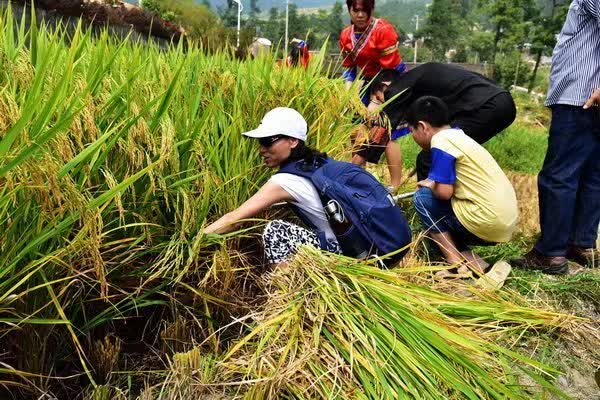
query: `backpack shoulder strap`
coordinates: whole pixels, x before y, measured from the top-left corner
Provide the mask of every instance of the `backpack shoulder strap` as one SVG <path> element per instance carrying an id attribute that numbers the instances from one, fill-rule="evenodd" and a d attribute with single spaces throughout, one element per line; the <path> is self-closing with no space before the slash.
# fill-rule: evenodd
<path id="1" fill-rule="evenodd" d="M 306 163 L 304 160 L 301 160 L 289 163 L 281 168 L 277 173 L 287 173 L 306 178 L 312 181 L 312 176 L 317 169 L 331 161 L 327 159 L 322 158 L 317 160 L 311 164 Z"/>
<path id="2" fill-rule="evenodd" d="M 302 160 L 289 163 L 281 168 L 277 173 L 287 173 L 309 179 L 314 186 L 314 182 L 312 178 L 314 173 L 323 165 L 328 162 L 325 158 L 319 161 L 319 162 L 312 165 L 308 165 Z M 305 225 L 316 231 L 318 231 L 318 229 L 312 222 L 306 213 L 300 208 L 293 204 L 288 203 L 288 205 Z M 318 232 L 320 248 L 325 250 L 329 247 L 324 232 Z M 319 192 L 318 187 L 316 192 Z"/>

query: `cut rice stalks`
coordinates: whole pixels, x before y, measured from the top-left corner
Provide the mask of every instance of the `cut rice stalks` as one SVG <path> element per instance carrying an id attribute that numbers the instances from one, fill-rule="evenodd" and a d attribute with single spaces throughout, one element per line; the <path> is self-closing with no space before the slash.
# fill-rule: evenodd
<path id="1" fill-rule="evenodd" d="M 550 383 L 558 372 L 501 345 L 497 341 L 517 330 L 542 329 L 549 330 L 562 328 L 578 323 L 575 317 L 518 305 L 506 299 L 489 298 L 489 294 L 467 298 L 441 293 L 405 280 L 397 270 L 386 271 L 343 257 L 321 253 L 305 247 L 287 268 L 274 270 L 266 283 L 269 297 L 262 311 L 254 315 L 255 324 L 245 338 L 234 344 L 215 366 L 213 384 L 207 384 L 205 376 L 195 383 L 202 391 L 210 387 L 235 388 L 232 397 L 250 399 L 295 398 L 384 399 L 405 398 L 428 399 L 525 399 L 540 391 L 550 392 L 559 397 L 565 397 Z M 520 384 L 520 377 L 531 377 L 539 386 L 532 388 Z"/>

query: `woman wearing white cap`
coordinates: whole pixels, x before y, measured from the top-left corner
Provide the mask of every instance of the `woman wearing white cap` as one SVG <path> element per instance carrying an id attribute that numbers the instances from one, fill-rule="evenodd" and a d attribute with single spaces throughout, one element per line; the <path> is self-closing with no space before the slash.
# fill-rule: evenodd
<path id="1" fill-rule="evenodd" d="M 277 220 L 268 224 L 263 235 L 266 259 L 270 263 L 274 264 L 286 261 L 294 254 L 301 245 L 311 245 L 328 251 L 342 253 L 349 256 L 360 258 L 375 254 L 373 240 L 368 246 L 355 231 L 345 239 L 340 233 L 340 223 L 332 222 L 332 210 L 329 206 L 327 215 L 323 203 L 326 199 L 321 188 L 321 197 L 311 178 L 292 168 L 307 165 L 319 169 L 326 164 L 330 167 L 356 168 L 360 174 L 368 174 L 361 169 L 351 164 L 338 162 L 327 158 L 327 155 L 310 148 L 305 144 L 307 137 L 307 123 L 297 111 L 290 108 L 279 107 L 268 112 L 257 129 L 242 134 L 248 137 L 257 138 L 260 146 L 260 153 L 269 168 L 279 168 L 279 172 L 275 174 L 249 199 L 235 210 L 226 214 L 205 228 L 204 233 L 226 233 L 234 230 L 240 221 L 254 217 L 264 210 L 277 203 L 284 202 L 290 203 L 297 214 L 311 229 L 306 229 L 291 223 Z M 399 215 L 406 227 L 401 236 L 405 238 L 408 227 L 401 212 L 393 202 L 395 217 Z M 392 245 L 384 249 L 386 254 L 404 246 Z M 387 196 L 387 191 L 373 177 L 369 176 L 376 184 Z M 344 230 L 349 224 L 342 211 L 341 221 L 345 222 Z M 390 208 L 390 203 L 379 209 Z M 335 202 L 339 212 L 341 205 Z M 402 245 L 407 244 L 404 238 Z M 394 242 L 394 238 L 388 242 Z M 410 230 L 408 236 L 410 241 Z"/>

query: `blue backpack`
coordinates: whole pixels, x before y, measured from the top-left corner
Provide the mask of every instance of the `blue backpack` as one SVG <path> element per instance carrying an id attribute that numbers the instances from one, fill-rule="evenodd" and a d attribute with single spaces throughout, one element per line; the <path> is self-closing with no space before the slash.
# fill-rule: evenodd
<path id="1" fill-rule="evenodd" d="M 368 255 L 382 255 L 390 253 L 407 246 L 411 241 L 411 230 L 403 213 L 385 187 L 372 175 L 359 166 L 349 163 L 328 159 L 320 158 L 310 165 L 303 160 L 289 163 L 280 169 L 278 173 L 288 173 L 309 179 L 315 187 L 324 206 L 330 200 L 336 200 L 343 210 L 344 215 L 352 224 L 348 232 L 336 236 L 344 254 L 357 257 L 356 249 L 362 248 L 368 251 Z M 303 221 L 314 228 L 299 208 L 294 206 L 294 210 Z M 324 239 L 324 233 L 320 232 L 319 237 Z M 321 239 L 322 248 L 326 248 Z"/>

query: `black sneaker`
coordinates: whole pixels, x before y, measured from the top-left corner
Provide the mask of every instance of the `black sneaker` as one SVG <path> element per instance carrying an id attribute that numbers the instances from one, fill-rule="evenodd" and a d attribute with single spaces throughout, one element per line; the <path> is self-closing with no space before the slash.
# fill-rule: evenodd
<path id="1" fill-rule="evenodd" d="M 533 249 L 522 258 L 512 260 L 511 265 L 517 268 L 529 270 L 535 270 L 552 275 L 563 275 L 567 274 L 569 270 L 568 265 L 568 261 L 566 257 L 558 256 L 554 257 L 541 255 L 537 250 Z"/>

